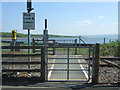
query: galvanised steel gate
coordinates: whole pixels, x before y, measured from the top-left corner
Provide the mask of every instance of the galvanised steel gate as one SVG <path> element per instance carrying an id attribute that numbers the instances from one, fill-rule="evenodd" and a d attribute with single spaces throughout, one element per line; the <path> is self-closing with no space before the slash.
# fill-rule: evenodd
<path id="1" fill-rule="evenodd" d="M 46 68 L 45 67 L 46 75 L 46 80 L 49 81 L 82 81 L 87 82 L 91 80 L 91 70 L 92 70 L 90 66 L 90 56 L 92 56 L 93 58 L 94 52 L 93 47 L 89 46 L 63 46 L 59 47 L 53 46 L 55 47 L 47 47 L 47 51 L 48 50 L 52 48 L 55 48 L 55 55 L 50 55 L 48 51 L 48 54 L 46 50 L 46 58 L 47 58 L 45 62 Z"/>

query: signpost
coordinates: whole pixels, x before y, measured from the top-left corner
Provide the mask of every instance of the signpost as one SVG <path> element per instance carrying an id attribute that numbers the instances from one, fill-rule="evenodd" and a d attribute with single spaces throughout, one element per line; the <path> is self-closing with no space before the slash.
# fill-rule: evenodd
<path id="1" fill-rule="evenodd" d="M 17 40 L 16 35 L 16 30 L 12 30 L 12 39 L 11 46 L 15 46 L 16 44 L 16 38 Z M 12 53 L 15 53 L 15 50 L 13 49 L 10 50 L 14 52 Z"/>
<path id="2" fill-rule="evenodd" d="M 31 0 L 27 0 L 27 10 L 28 12 L 27 13 L 23 13 L 23 29 L 27 29 L 28 31 L 28 46 L 30 46 L 30 30 L 34 30 L 35 28 L 35 13 L 31 13 L 29 12 L 33 10 Z M 30 49 L 28 49 L 28 54 L 30 54 Z M 28 57 L 28 61 L 30 62 L 30 57 Z M 29 70 L 30 68 L 30 63 L 28 66 Z"/>

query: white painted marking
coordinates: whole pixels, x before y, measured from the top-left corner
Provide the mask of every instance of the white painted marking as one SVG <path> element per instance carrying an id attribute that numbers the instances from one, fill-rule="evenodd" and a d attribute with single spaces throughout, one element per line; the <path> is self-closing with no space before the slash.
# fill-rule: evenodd
<path id="1" fill-rule="evenodd" d="M 86 71 L 84 70 L 83 71 L 83 72 L 86 78 L 88 79 L 88 75 Z M 85 69 L 82 64 L 80 64 L 80 68 L 82 69 Z M 80 61 L 80 59 L 78 59 L 78 62 L 81 63 Z"/>
<path id="2" fill-rule="evenodd" d="M 52 72 L 52 70 L 50 70 L 48 73 L 48 81 L 50 79 Z M 52 69 L 54 68 L 54 64 L 53 64 L 52 65 L 50 69 Z M 55 59 L 54 58 L 53 62 L 54 63 L 55 63 Z"/>

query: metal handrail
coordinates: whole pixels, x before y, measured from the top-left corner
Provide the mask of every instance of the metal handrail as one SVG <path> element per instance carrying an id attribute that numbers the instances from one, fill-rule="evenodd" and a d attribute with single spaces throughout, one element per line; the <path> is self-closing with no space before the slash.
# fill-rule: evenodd
<path id="1" fill-rule="evenodd" d="M 22 62 L 18 62 L 14 61 L 16 62 L 10 61 L 4 61 L 3 60 L 2 65 L 13 64 L 41 64 L 41 62 L 37 61 L 25 62 L 26 61 Z"/>
<path id="2" fill-rule="evenodd" d="M 43 56 L 40 54 L 2 54 L 2 57 L 20 57 L 33 56 Z"/>
<path id="3" fill-rule="evenodd" d="M 38 72 L 42 71 L 42 69 L 3 69 L 2 72 Z"/>
<path id="4" fill-rule="evenodd" d="M 43 48 L 43 46 L 1 46 L 1 49 L 39 49 Z"/>

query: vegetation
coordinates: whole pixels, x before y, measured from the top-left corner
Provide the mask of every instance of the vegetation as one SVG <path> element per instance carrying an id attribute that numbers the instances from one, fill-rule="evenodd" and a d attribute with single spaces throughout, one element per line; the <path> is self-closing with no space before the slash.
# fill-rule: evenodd
<path id="1" fill-rule="evenodd" d="M 11 38 L 12 34 L 9 32 L 0 32 L 0 36 L 3 38 Z M 28 35 L 27 34 L 17 33 L 17 38 L 27 38 Z M 34 37 L 35 38 L 39 38 L 44 36 L 41 34 L 31 34 L 31 38 L 33 38 Z M 76 37 L 74 36 L 68 36 L 58 35 L 54 35 L 50 34 L 49 37 Z"/>
<path id="2" fill-rule="evenodd" d="M 101 46 L 101 49 L 100 54 L 103 56 L 120 56 L 120 42 L 110 42 L 112 43 L 107 43 Z"/>
<path id="3" fill-rule="evenodd" d="M 9 46 L 10 44 L 11 43 L 6 43 L 2 42 L 1 45 L 4 46 Z"/>

